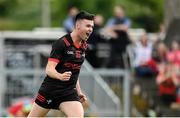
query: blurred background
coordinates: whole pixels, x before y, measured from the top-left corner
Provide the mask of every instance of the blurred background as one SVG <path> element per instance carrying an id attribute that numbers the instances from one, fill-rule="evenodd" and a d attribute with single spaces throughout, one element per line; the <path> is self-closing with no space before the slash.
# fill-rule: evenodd
<path id="1" fill-rule="evenodd" d="M 73 28 L 74 17 L 79 11 L 84 10 L 96 15 L 95 16 L 95 26 L 92 34 L 88 41 L 88 48 L 86 58 L 81 70 L 80 79 L 82 89 L 88 97 L 88 102 L 83 104 L 85 111 L 85 116 L 100 117 L 110 117 L 132 116 L 136 117 L 145 116 L 150 116 L 154 117 L 161 116 L 172 116 L 170 117 L 180 116 L 180 91 L 179 87 L 180 79 L 180 50 L 179 46 L 180 36 L 180 0 L 92 0 L 88 1 L 80 0 L 0 0 L 0 80 L 0 117 L 7 116 L 26 116 L 32 107 L 33 100 L 45 76 L 45 71 L 44 71 L 51 48 L 51 44 L 60 37 L 67 33 L 71 32 Z M 52 109 L 47 116 L 64 116 L 64 114 Z"/>
<path id="2" fill-rule="evenodd" d="M 126 13 L 129 18 L 133 19 L 133 23 L 132 26 L 135 27 L 143 27 L 152 32 L 157 31 L 158 31 L 158 26 L 164 19 L 164 8 L 163 10 L 164 5 L 164 1 L 162 0 L 154 1 L 156 0 L 141 1 L 143 0 L 111 0 L 113 1 L 105 0 L 106 1 L 100 0 L 92 0 L 88 2 L 84 2 L 83 0 L 71 0 L 73 1 L 67 0 L 49 0 L 45 1 L 39 0 L 31 0 L 27 2 L 28 1 L 18 0 L 1 0 L 0 3 L 0 20 L 1 24 L 0 26 L 0 30 L 31 30 L 36 27 L 40 27 L 46 25 L 50 27 L 62 27 L 63 25 L 63 21 L 66 17 L 68 13 L 68 9 L 72 6 L 76 6 L 80 10 L 85 10 L 95 14 L 101 14 L 105 17 L 105 21 L 110 17 L 112 16 L 113 10 L 113 6 L 117 4 L 125 5 L 126 9 Z M 44 12 L 48 17 L 48 19 L 42 19 Z M 48 24 L 43 24 L 43 20 L 48 20 Z"/>

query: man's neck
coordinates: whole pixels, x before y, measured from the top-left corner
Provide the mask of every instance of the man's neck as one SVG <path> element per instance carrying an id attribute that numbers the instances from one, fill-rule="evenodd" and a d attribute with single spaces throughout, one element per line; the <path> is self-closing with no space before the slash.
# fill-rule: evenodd
<path id="1" fill-rule="evenodd" d="M 72 39 L 74 43 L 75 44 L 80 45 L 81 43 L 81 39 L 80 38 L 75 31 L 74 31 L 70 34 Z"/>

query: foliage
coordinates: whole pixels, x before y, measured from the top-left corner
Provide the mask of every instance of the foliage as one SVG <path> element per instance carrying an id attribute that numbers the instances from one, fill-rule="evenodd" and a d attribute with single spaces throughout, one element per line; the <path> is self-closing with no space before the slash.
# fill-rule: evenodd
<path id="1" fill-rule="evenodd" d="M 133 0 L 131 1 L 135 3 L 136 4 L 138 4 L 141 9 L 141 13 L 140 11 L 139 14 L 132 17 L 132 18 L 134 21 L 135 22 L 140 26 L 144 28 L 149 32 L 155 31 L 159 28 L 159 24 L 163 22 L 163 0 L 145 0 L 147 1 L 141 0 Z"/>
<path id="2" fill-rule="evenodd" d="M 16 2 L 16 0 L 0 0 L 0 16 L 4 16 L 8 15 L 9 11 L 9 9 L 13 9 L 16 5 L 17 0 Z"/>
<path id="3" fill-rule="evenodd" d="M 126 15 L 132 19 L 133 23 L 132 27 L 140 27 L 145 28 L 149 31 L 155 31 L 158 29 L 158 25 L 162 22 L 163 18 L 163 0 L 89 0 L 88 2 L 84 0 L 48 0 L 50 1 L 51 13 L 51 26 L 54 27 L 61 27 L 63 23 L 63 21 L 67 15 L 69 6 L 76 6 L 81 10 L 85 10 L 95 14 L 101 14 L 103 15 L 105 19 L 105 24 L 107 20 L 107 19 L 113 16 L 113 6 L 117 4 L 122 4 L 126 9 Z M 35 27 L 41 26 L 41 2 L 44 0 L 0 0 L 0 30 L 6 30 L 6 26 L 7 24 L 7 29 L 23 29 L 27 30 L 32 29 Z"/>

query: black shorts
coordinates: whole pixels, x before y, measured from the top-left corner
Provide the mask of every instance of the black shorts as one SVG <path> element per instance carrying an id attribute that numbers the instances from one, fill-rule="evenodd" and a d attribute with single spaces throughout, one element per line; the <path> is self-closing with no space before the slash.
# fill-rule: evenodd
<path id="1" fill-rule="evenodd" d="M 41 86 L 38 93 L 36 97 L 35 103 L 36 103 L 40 106 L 47 109 L 59 109 L 59 105 L 63 102 L 68 101 L 78 101 L 80 100 L 78 95 L 76 89 L 71 87 L 68 87 L 64 89 L 63 90 L 64 86 L 63 88 L 58 86 L 49 86 L 49 82 L 44 88 L 44 85 Z"/>

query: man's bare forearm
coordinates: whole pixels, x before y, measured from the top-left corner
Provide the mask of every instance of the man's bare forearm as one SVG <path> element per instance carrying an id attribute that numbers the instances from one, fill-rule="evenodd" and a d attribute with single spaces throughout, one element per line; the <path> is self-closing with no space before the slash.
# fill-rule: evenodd
<path id="1" fill-rule="evenodd" d="M 79 78 L 78 79 L 76 85 L 77 92 L 78 94 L 82 93 L 80 85 Z"/>

